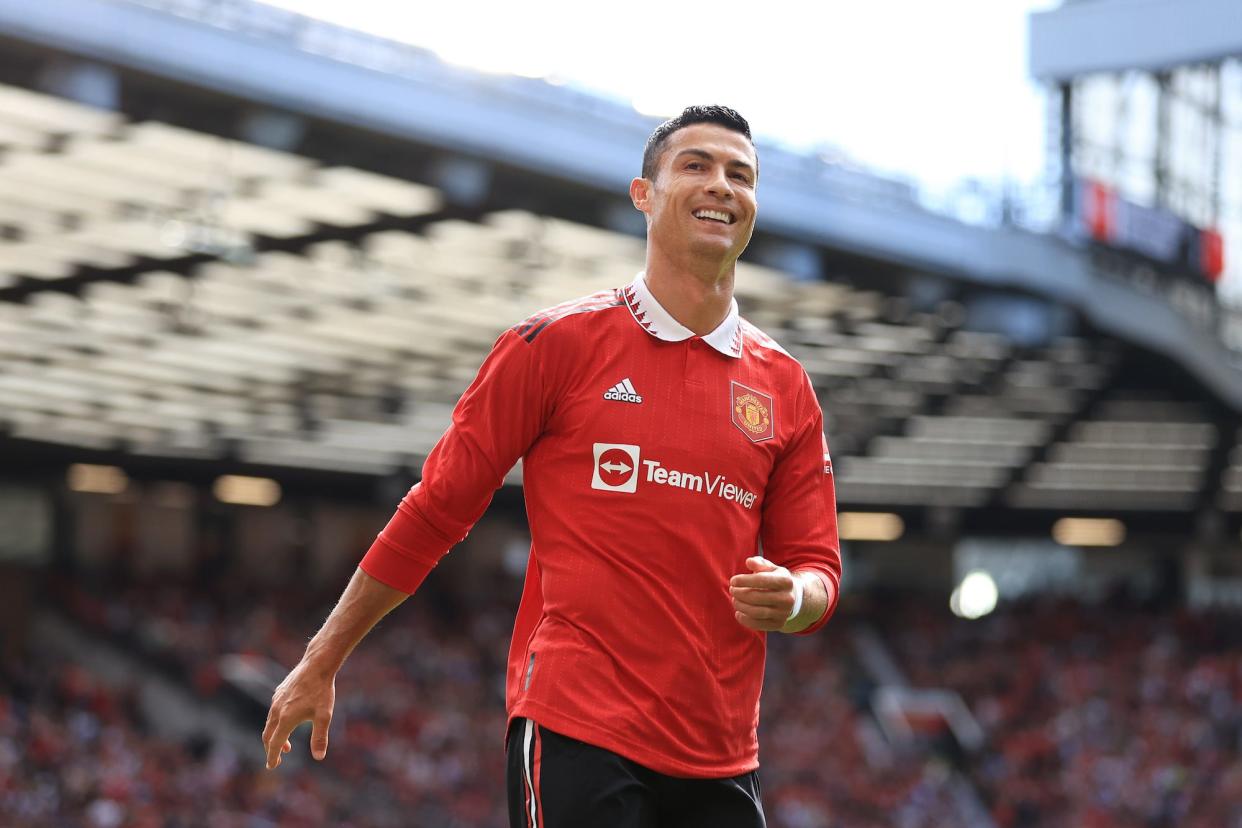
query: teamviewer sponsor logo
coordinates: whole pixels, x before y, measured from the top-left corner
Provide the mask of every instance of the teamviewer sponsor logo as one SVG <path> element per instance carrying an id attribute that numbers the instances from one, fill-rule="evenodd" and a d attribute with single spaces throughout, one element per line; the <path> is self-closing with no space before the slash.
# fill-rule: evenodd
<path id="1" fill-rule="evenodd" d="M 594 470 L 591 488 L 606 491 L 634 493 L 637 487 L 640 451 L 637 445 L 597 443 L 593 445 L 594 461 Z"/>
<path id="2" fill-rule="evenodd" d="M 659 460 L 640 460 L 640 448 L 636 445 L 595 443 L 593 447 L 594 465 L 592 488 L 605 491 L 633 493 L 637 491 L 641 466 L 645 483 L 670 487 L 703 494 L 735 503 L 749 511 L 758 500 L 757 494 L 727 480 L 726 476 L 705 470 L 701 472 L 666 468 Z"/>

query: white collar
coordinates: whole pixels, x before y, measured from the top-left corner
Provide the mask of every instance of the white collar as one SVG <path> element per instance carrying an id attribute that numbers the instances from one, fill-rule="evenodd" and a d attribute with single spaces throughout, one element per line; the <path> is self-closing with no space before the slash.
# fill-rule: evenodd
<path id="1" fill-rule="evenodd" d="M 640 272 L 630 284 L 622 290 L 623 297 L 636 322 L 650 334 L 664 341 L 679 342 L 694 337 L 695 333 L 679 322 L 661 306 L 646 285 L 644 272 Z M 741 358 L 742 334 L 737 302 L 731 298 L 730 311 L 724 321 L 715 329 L 700 338 L 723 355 L 735 358 Z"/>

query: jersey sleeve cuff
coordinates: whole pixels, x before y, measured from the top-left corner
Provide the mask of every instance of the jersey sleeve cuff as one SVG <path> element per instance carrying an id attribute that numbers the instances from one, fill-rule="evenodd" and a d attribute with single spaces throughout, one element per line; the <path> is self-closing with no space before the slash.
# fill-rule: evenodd
<path id="1" fill-rule="evenodd" d="M 827 572 L 816 567 L 804 567 L 794 571 L 812 573 L 820 579 L 824 584 L 829 600 L 825 611 L 821 617 L 805 629 L 798 631 L 793 635 L 808 635 L 817 631 L 825 625 L 835 612 L 839 597 L 839 587 L 833 577 Z"/>
<path id="2" fill-rule="evenodd" d="M 359 565 L 365 572 L 390 587 L 412 594 L 453 544 L 438 532 L 414 501 L 413 490 L 401 502 L 390 521 L 379 534 Z"/>
<path id="3" fill-rule="evenodd" d="M 435 565 L 411 557 L 403 553 L 379 536 L 364 556 L 359 566 L 366 573 L 387 586 L 409 594 L 413 594 Z"/>

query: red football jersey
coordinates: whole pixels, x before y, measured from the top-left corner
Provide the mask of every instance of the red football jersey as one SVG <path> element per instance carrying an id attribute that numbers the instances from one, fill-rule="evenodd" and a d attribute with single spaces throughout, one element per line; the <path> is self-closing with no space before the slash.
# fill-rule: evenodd
<path id="1" fill-rule="evenodd" d="M 524 457 L 523 486 L 533 546 L 507 665 L 508 715 L 527 717 L 554 731 L 608 749 L 664 774 L 687 777 L 725 777 L 756 768 L 759 700 L 764 668 L 765 636 L 737 624 L 727 586 L 731 575 L 748 572 L 744 559 L 758 553 L 787 568 L 812 570 L 828 583 L 834 606 L 840 577 L 834 489 L 819 403 L 800 364 L 733 310 L 716 331 L 698 338 L 657 304 L 640 275 L 631 285 L 548 309 L 503 334 L 455 409 L 452 425 L 429 455 L 421 482 L 412 488 L 361 563 L 365 572 L 394 587 L 411 593 L 444 553 L 467 534 L 514 463 Z M 807 633 L 823 625 L 832 607 Z"/>

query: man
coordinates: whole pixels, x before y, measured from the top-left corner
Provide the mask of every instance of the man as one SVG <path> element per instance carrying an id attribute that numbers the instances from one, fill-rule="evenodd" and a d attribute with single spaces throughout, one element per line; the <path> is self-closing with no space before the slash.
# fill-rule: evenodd
<path id="1" fill-rule="evenodd" d="M 735 263 L 750 239 L 756 215 L 757 158 L 746 120 L 728 107 L 691 107 L 656 129 L 645 148 L 642 176 L 631 181 L 630 196 L 648 222 L 646 269 L 628 286 L 548 309 L 503 333 L 454 412 L 453 423 L 427 459 L 421 482 L 406 495 L 298 665 L 276 690 L 263 736 L 270 768 L 278 765 L 294 726 L 312 720 L 312 755 L 324 758 L 338 672 L 347 655 L 379 619 L 413 592 L 442 555 L 466 535 L 517 458 L 524 458 L 524 491 L 533 544 L 508 662 L 508 791 L 512 826 L 666 826 L 726 828 L 765 825 L 756 773 L 758 708 L 767 632 L 808 633 L 825 623 L 837 601 L 840 573 L 833 482 L 820 409 L 807 375 L 793 358 L 739 316 L 733 294 Z"/>

